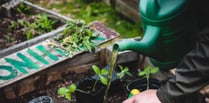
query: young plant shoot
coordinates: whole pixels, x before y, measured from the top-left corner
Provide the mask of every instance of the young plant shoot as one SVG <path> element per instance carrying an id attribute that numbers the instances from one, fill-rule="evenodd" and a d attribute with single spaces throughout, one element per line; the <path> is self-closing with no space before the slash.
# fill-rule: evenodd
<path id="1" fill-rule="evenodd" d="M 130 77 L 134 76 L 129 72 L 129 68 L 128 67 L 124 67 L 120 65 L 117 66 L 120 68 L 120 72 L 118 73 L 117 74 L 118 78 L 121 79 L 126 75 L 130 76 Z"/>
<path id="2" fill-rule="evenodd" d="M 77 88 L 78 87 L 74 84 L 71 84 L 68 88 L 64 87 L 59 88 L 58 91 L 58 95 L 63 96 L 68 100 L 70 101 L 72 97 L 72 94 L 76 91 L 84 93 L 88 94 L 87 93 L 87 92 Z M 93 64 L 92 68 L 95 74 L 99 77 L 99 82 L 100 80 L 102 84 L 107 85 L 107 79 L 103 76 L 106 75 L 108 74 L 108 70 L 104 69 L 100 69 L 98 66 L 94 65 Z M 91 92 L 94 92 L 96 90 L 96 86 L 98 82 L 98 80 L 95 80 L 94 84 L 92 88 Z"/>
<path id="3" fill-rule="evenodd" d="M 72 94 L 76 91 L 77 91 L 81 92 L 86 93 L 85 91 L 78 89 L 77 88 L 75 84 L 71 84 L 68 88 L 66 87 L 62 87 L 58 89 L 58 95 L 60 96 L 64 96 L 67 100 L 71 101 L 72 97 Z"/>
<path id="4" fill-rule="evenodd" d="M 149 89 L 149 88 L 150 82 L 149 84 L 150 79 L 150 75 L 153 74 L 157 73 L 159 70 L 159 68 L 157 67 L 153 67 L 153 68 L 150 66 L 146 66 L 146 68 L 142 71 L 139 72 L 138 75 L 146 78 L 147 84 L 147 89 Z"/>

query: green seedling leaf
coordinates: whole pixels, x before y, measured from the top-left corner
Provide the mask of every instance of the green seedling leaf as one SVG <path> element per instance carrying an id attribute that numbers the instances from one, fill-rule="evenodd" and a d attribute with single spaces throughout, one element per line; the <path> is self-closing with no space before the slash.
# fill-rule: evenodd
<path id="1" fill-rule="evenodd" d="M 69 93 L 69 89 L 65 87 L 62 87 L 58 89 L 58 95 L 63 96 L 64 96 Z"/>
<path id="2" fill-rule="evenodd" d="M 27 40 L 34 38 L 33 37 L 33 35 L 31 31 L 29 30 L 26 31 L 26 36 Z"/>
<path id="3" fill-rule="evenodd" d="M 128 67 L 125 67 L 123 71 L 126 72 L 130 71 L 129 70 Z"/>
<path id="4" fill-rule="evenodd" d="M 117 66 L 119 67 L 121 71 L 123 71 L 123 67 L 120 65 Z"/>
<path id="5" fill-rule="evenodd" d="M 151 74 L 157 73 L 159 70 L 159 68 L 157 67 L 155 67 L 151 69 Z"/>
<path id="6" fill-rule="evenodd" d="M 107 79 L 104 77 L 100 75 L 99 77 L 101 81 L 104 85 L 107 85 Z"/>
<path id="7" fill-rule="evenodd" d="M 121 79 L 126 75 L 131 76 L 133 75 L 129 72 L 129 68 L 128 67 L 124 67 L 124 68 L 120 65 L 118 65 L 121 71 L 118 73 L 117 72 L 117 76 Z"/>
<path id="8" fill-rule="evenodd" d="M 77 88 L 75 84 L 71 84 L 69 87 L 69 92 L 71 93 L 75 92 L 76 88 Z"/>
<path id="9" fill-rule="evenodd" d="M 127 75 L 131 77 L 133 77 L 133 76 L 130 72 L 126 72 L 126 76 Z"/>
<path id="10" fill-rule="evenodd" d="M 92 68 L 94 72 L 98 75 L 100 75 L 100 70 L 98 66 L 94 65 L 93 64 Z"/>
<path id="11" fill-rule="evenodd" d="M 140 76 L 145 76 L 146 74 L 146 72 L 144 71 L 142 71 L 137 74 Z"/>
<path id="12" fill-rule="evenodd" d="M 110 72 L 108 70 L 104 69 L 102 69 L 101 72 L 102 75 L 106 75 Z"/>
<path id="13" fill-rule="evenodd" d="M 67 93 L 65 96 L 66 99 L 70 101 L 72 97 L 71 98 L 71 93 Z"/>

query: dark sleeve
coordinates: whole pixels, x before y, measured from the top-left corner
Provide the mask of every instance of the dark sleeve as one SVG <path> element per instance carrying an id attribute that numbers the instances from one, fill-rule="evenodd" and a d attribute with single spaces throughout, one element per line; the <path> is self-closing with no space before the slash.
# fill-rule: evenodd
<path id="1" fill-rule="evenodd" d="M 191 97 L 195 94 L 198 93 L 199 90 L 205 86 L 209 84 L 209 33 L 207 30 L 207 33 L 202 33 L 204 34 L 200 35 L 193 51 L 192 51 L 185 56 L 182 61 L 176 69 L 176 72 L 175 77 L 174 77 L 170 79 L 158 89 L 157 94 L 157 95 L 162 102 L 163 103 L 186 103 L 185 101 L 192 98 Z"/>

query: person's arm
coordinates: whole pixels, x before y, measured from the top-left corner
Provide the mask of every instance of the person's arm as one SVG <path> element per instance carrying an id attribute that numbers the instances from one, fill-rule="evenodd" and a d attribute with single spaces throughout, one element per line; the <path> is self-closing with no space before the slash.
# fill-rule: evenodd
<path id="1" fill-rule="evenodd" d="M 186 55 L 183 59 L 182 61 L 177 68 L 176 71 L 175 77 L 174 77 L 169 80 L 158 89 L 157 94 L 157 95 L 162 102 L 163 103 L 187 103 L 186 101 L 193 98 L 194 100 L 195 98 L 194 94 L 198 94 L 198 91 L 205 86 L 209 84 L 209 31 L 206 31 L 208 32 L 201 34 L 199 38 L 197 43 L 195 46 L 194 50 Z M 194 99 L 193 97 L 194 95 Z"/>

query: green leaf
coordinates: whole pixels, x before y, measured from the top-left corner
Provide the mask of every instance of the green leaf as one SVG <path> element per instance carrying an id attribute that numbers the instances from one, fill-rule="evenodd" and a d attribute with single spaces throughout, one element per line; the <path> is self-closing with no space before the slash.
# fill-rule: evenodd
<path id="1" fill-rule="evenodd" d="M 65 95 L 65 98 L 70 101 L 71 99 L 72 98 L 70 93 L 69 93 Z"/>
<path id="2" fill-rule="evenodd" d="M 121 80 L 125 75 L 125 74 L 121 72 L 121 73 L 118 74 L 118 76 Z"/>
<path id="3" fill-rule="evenodd" d="M 133 77 L 133 76 L 130 72 L 126 72 L 127 75 L 131 77 Z"/>
<path id="4" fill-rule="evenodd" d="M 107 79 L 104 77 L 100 75 L 99 77 L 100 77 L 101 82 L 105 85 L 107 85 Z"/>
<path id="5" fill-rule="evenodd" d="M 101 73 L 102 75 L 106 75 L 110 72 L 106 69 L 102 69 Z"/>
<path id="6" fill-rule="evenodd" d="M 120 65 L 117 66 L 119 67 L 122 72 L 123 68 L 121 65 Z"/>
<path id="7" fill-rule="evenodd" d="M 130 71 L 129 70 L 128 67 L 125 67 L 123 71 L 126 72 Z"/>
<path id="8" fill-rule="evenodd" d="M 33 37 L 33 35 L 31 31 L 29 30 L 26 31 L 26 36 L 27 40 L 34 38 Z"/>
<path id="9" fill-rule="evenodd" d="M 75 92 L 76 88 L 77 88 L 75 84 L 71 84 L 69 87 L 69 89 L 70 93 L 71 93 Z"/>
<path id="10" fill-rule="evenodd" d="M 157 67 L 153 67 L 155 68 L 152 68 L 150 72 L 151 72 L 151 74 L 157 73 L 159 70 L 159 68 Z"/>
<path id="11" fill-rule="evenodd" d="M 145 76 L 146 74 L 146 72 L 144 71 L 142 71 L 137 74 L 140 76 Z"/>
<path id="12" fill-rule="evenodd" d="M 62 87 L 58 89 L 58 95 L 63 96 L 65 96 L 69 91 L 69 89 L 65 87 Z"/>
<path id="13" fill-rule="evenodd" d="M 100 70 L 98 66 L 94 65 L 93 64 L 92 68 L 94 72 L 98 75 L 100 74 Z"/>

